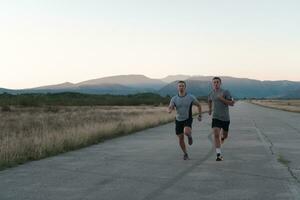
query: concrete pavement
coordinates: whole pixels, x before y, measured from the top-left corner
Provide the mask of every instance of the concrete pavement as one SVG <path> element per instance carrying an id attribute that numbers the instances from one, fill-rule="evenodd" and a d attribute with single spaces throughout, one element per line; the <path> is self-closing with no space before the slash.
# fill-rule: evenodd
<path id="1" fill-rule="evenodd" d="M 103 143 L 57 156 L 29 163 L 0 172 L 0 200 L 86 200 L 92 199 L 103 200 L 127 199 L 132 200 L 148 200 L 157 199 L 166 200 L 171 199 L 200 200 L 237 200 L 248 199 L 263 200 L 300 199 L 300 114 L 287 112 L 265 108 L 239 101 L 236 106 L 231 109 L 231 122 L 230 137 L 223 146 L 224 162 L 215 162 L 215 154 L 212 144 L 210 130 L 210 119 L 206 113 L 202 123 L 194 120 L 193 127 L 194 144 L 188 148 L 191 160 L 186 161 L 182 160 L 182 154 L 178 146 L 173 123 L 150 129 L 131 135 L 110 140 Z"/>

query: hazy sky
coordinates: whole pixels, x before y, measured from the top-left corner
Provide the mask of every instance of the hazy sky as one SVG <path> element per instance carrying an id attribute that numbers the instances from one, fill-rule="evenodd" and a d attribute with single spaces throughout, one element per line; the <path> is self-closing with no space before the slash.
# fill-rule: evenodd
<path id="1" fill-rule="evenodd" d="M 105 0 L 6 0 L 0 0 L 0 87 L 13 88 L 24 88 L 64 82 L 77 82 L 105 76 L 124 74 L 143 74 L 153 78 L 161 78 L 167 75 L 176 74 L 201 75 L 228 75 L 238 77 L 246 77 L 264 80 L 286 79 L 300 81 L 300 1 L 296 0 Z"/>

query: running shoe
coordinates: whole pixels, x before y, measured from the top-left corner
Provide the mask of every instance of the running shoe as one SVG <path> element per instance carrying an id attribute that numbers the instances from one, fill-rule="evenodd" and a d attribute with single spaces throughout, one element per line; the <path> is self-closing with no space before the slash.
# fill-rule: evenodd
<path id="1" fill-rule="evenodd" d="M 189 158 L 188 154 L 186 152 L 183 157 L 184 160 L 188 160 Z"/>
<path id="2" fill-rule="evenodd" d="M 216 159 L 216 161 L 223 161 L 223 158 L 220 153 L 218 153 Z"/>

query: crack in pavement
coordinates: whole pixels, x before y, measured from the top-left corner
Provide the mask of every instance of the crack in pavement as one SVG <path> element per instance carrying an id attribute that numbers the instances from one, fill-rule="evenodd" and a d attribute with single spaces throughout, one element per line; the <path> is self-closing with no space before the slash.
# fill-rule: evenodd
<path id="1" fill-rule="evenodd" d="M 259 134 L 260 136 L 260 134 L 264 137 L 266 138 L 267 142 L 269 142 L 270 143 L 269 148 L 271 152 L 271 154 L 275 156 L 276 155 L 273 148 L 274 148 L 274 145 L 270 138 L 264 133 L 259 129 L 255 121 L 256 120 L 253 120 L 254 126 Z M 293 172 L 289 164 L 282 164 L 287 167 L 288 171 L 293 178 L 294 178 L 297 183 L 300 183 L 300 180 L 298 178 Z"/>
<path id="2" fill-rule="evenodd" d="M 274 145 L 269 137 L 259 129 L 255 121 L 256 120 L 252 120 L 254 125 L 254 127 L 261 141 L 265 147 L 269 146 L 269 150 L 270 150 L 272 155 L 275 156 L 276 156 L 273 149 L 274 147 Z M 299 187 L 295 186 L 296 185 L 289 184 L 288 186 L 293 195 L 296 197 L 296 200 L 299 196 Z M 288 164 L 285 165 L 281 164 L 286 167 L 290 175 L 296 183 L 297 184 L 299 184 L 300 182 L 298 178 L 293 172 Z M 278 160 L 276 158 L 276 160 L 278 164 Z M 266 139 L 266 140 L 264 139 L 265 137 Z M 267 143 L 268 141 L 269 145 Z"/>
<path id="3" fill-rule="evenodd" d="M 259 138 L 261 134 L 265 139 L 266 140 L 262 139 L 262 138 L 260 139 L 264 141 L 262 142 L 266 141 L 271 145 L 267 145 L 269 146 L 269 149 L 272 155 L 276 155 L 275 154 L 273 149 L 274 145 L 270 138 L 264 133 L 259 129 L 254 119 L 253 122 L 253 123 L 256 130 L 259 135 Z"/>

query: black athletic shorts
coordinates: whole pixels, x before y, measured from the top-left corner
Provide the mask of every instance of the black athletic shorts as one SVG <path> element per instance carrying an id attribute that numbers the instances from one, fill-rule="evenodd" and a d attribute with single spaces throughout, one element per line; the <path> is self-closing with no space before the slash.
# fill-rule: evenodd
<path id="1" fill-rule="evenodd" d="M 184 127 L 188 127 L 192 128 L 192 126 L 193 118 L 189 118 L 189 119 L 183 121 L 179 121 L 175 120 L 176 128 L 175 127 L 176 133 L 176 135 L 180 135 L 180 134 L 184 133 Z"/>
<path id="2" fill-rule="evenodd" d="M 228 131 L 229 129 L 229 127 L 230 121 L 224 121 L 213 118 L 212 121 L 212 128 L 216 128 L 215 127 L 223 129 L 224 131 Z"/>

